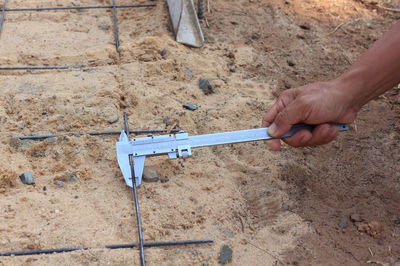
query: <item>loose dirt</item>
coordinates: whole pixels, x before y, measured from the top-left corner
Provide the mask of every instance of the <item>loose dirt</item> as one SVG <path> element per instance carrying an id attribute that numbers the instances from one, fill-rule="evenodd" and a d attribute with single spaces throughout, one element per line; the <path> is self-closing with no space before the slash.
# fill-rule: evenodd
<path id="1" fill-rule="evenodd" d="M 157 8 L 118 9 L 120 40 L 120 59 L 114 47 L 112 10 L 54 11 L 7 13 L 0 39 L 0 66 L 43 66 L 85 65 L 94 67 L 85 70 L 41 71 L 0 71 L 0 122 L 0 252 L 82 246 L 99 247 L 104 245 L 137 242 L 136 222 L 131 189 L 126 186 L 116 161 L 115 146 L 118 136 L 68 136 L 40 141 L 19 141 L 14 138 L 21 135 L 116 130 L 123 129 L 122 112 L 128 113 L 132 129 L 182 128 L 191 135 L 259 127 L 263 116 L 282 90 L 316 81 L 333 78 L 345 70 L 365 50 L 400 18 L 400 13 L 383 8 L 400 9 L 400 1 L 312 1 L 210 0 L 206 20 L 202 22 L 206 43 L 202 49 L 193 49 L 176 43 L 173 38 L 165 1 L 155 1 Z M 281 152 L 272 152 L 261 142 L 196 149 L 190 159 L 170 160 L 166 157 L 151 158 L 145 163 L 170 180 L 166 183 L 143 183 L 138 190 L 145 241 L 164 241 L 214 238 L 214 244 L 181 247 L 149 248 L 144 251 L 149 265 L 216 265 L 223 245 L 228 245 L 233 251 L 232 265 L 285 265 L 289 264 L 356 265 L 389 265 L 400 261 L 400 124 L 400 95 L 397 87 L 366 105 L 359 114 L 352 131 L 342 133 L 334 143 L 320 147 L 296 149 L 284 146 Z M 139 253 L 137 249 L 113 250 L 95 249 L 60 254 L 20 257 L 0 257 L 0 265 L 139 265 Z M 6 8 L 108 4 L 112 1 L 77 0 L 73 1 L 9 0 Z M 198 86 L 199 78 L 207 78 L 214 84 L 215 94 L 204 95 Z M 25 171 L 32 171 L 36 186 L 23 185 L 17 177 Z M 188 102 L 201 106 L 193 112 L 181 107 Z M 132 1 L 122 0 L 118 4 L 132 4 Z"/>

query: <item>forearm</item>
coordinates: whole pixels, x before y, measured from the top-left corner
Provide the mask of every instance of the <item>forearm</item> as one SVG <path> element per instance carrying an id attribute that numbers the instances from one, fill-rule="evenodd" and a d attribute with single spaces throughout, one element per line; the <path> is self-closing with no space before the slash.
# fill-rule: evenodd
<path id="1" fill-rule="evenodd" d="M 394 86 L 400 83 L 400 20 L 386 33 L 367 50 L 346 72 L 336 79 L 336 80 L 341 86 L 347 95 L 352 98 L 352 104 L 357 111 L 365 104 L 369 101 L 382 94 Z"/>

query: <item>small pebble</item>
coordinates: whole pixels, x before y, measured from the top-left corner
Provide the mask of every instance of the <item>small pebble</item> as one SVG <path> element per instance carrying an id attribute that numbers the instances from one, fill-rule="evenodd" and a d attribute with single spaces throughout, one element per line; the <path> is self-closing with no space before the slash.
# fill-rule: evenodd
<path id="1" fill-rule="evenodd" d="M 42 115 L 47 115 L 47 112 L 45 110 L 43 113 L 42 111 Z"/>
<path id="2" fill-rule="evenodd" d="M 289 60 L 288 59 L 287 64 L 292 67 L 295 66 L 295 62 L 294 64 L 293 62 Z"/>
<path id="3" fill-rule="evenodd" d="M 104 107 L 102 111 L 102 114 L 107 122 L 110 124 L 111 124 L 115 123 L 119 121 L 119 112 L 117 108 L 113 105 L 109 105 L 109 106 Z"/>
<path id="4" fill-rule="evenodd" d="M 166 177 L 162 178 L 161 177 L 160 182 L 163 183 L 169 182 L 169 179 Z"/>
<path id="5" fill-rule="evenodd" d="M 234 237 L 233 233 L 227 230 L 224 230 L 222 233 L 226 236 L 230 238 L 234 238 Z"/>
<path id="6" fill-rule="evenodd" d="M 163 49 L 159 52 L 162 57 L 165 58 L 168 52 L 167 49 L 163 48 L 165 49 Z"/>
<path id="7" fill-rule="evenodd" d="M 26 184 L 31 185 L 35 184 L 34 178 L 32 173 L 30 172 L 24 172 L 24 173 L 20 175 L 20 179 L 23 184 Z"/>
<path id="8" fill-rule="evenodd" d="M 200 78 L 199 81 L 199 86 L 201 90 L 202 90 L 205 95 L 208 95 L 214 93 L 214 88 L 210 81 L 209 80 L 204 78 Z"/>
<path id="9" fill-rule="evenodd" d="M 304 30 L 310 30 L 310 26 L 306 24 L 302 24 L 301 26 L 300 24 L 300 28 Z"/>
<path id="10" fill-rule="evenodd" d="M 232 72 L 236 72 L 236 66 L 235 65 L 231 65 L 230 67 L 229 65 L 229 71 Z"/>
<path id="11" fill-rule="evenodd" d="M 282 210 L 284 211 L 288 211 L 289 210 L 289 206 L 286 204 L 282 204 Z"/>
<path id="12" fill-rule="evenodd" d="M 194 75 L 191 69 L 187 68 L 185 68 L 185 72 L 187 76 L 188 76 L 190 80 L 193 80 L 194 79 Z"/>
<path id="13" fill-rule="evenodd" d="M 350 220 L 353 222 L 361 222 L 362 220 L 361 216 L 359 215 L 360 214 L 354 213 L 350 215 Z"/>
<path id="14" fill-rule="evenodd" d="M 55 185 L 57 185 L 59 187 L 63 187 L 64 183 L 63 181 L 57 180 L 55 181 Z"/>
<path id="15" fill-rule="evenodd" d="M 43 191 L 47 191 L 47 187 L 45 185 L 43 188 Z"/>
<path id="16" fill-rule="evenodd" d="M 60 131 L 64 131 L 65 129 L 63 125 L 58 125 L 57 127 L 57 131 L 60 132 Z"/>
<path id="17" fill-rule="evenodd" d="M 226 264 L 232 260 L 232 257 L 233 251 L 229 246 L 225 245 L 222 248 L 219 258 L 219 263 L 224 265 L 225 264 Z"/>
<path id="18" fill-rule="evenodd" d="M 159 179 L 159 175 L 155 168 L 149 166 L 145 166 L 143 170 L 143 178 L 142 178 L 144 182 L 157 182 Z"/>
<path id="19" fill-rule="evenodd" d="M 71 183 L 76 182 L 77 178 L 76 174 L 71 172 L 66 172 L 66 182 Z"/>
<path id="20" fill-rule="evenodd" d="M 260 34 L 258 33 L 253 33 L 251 37 L 251 39 L 256 40 L 260 38 Z"/>
<path id="21" fill-rule="evenodd" d="M 183 106 L 186 110 L 187 109 L 191 111 L 194 111 L 198 109 L 200 106 L 190 103 L 187 103 L 183 104 Z"/>
<path id="22" fill-rule="evenodd" d="M 110 27 L 111 26 L 105 25 L 99 25 L 98 28 L 104 30 L 108 30 Z"/>
<path id="23" fill-rule="evenodd" d="M 338 225 L 340 228 L 346 228 L 347 224 L 344 218 L 341 218 Z"/>

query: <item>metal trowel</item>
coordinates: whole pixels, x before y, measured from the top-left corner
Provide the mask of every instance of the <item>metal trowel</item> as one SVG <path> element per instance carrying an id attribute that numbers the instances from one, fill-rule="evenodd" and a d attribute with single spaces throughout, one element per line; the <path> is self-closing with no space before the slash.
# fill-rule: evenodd
<path id="1" fill-rule="evenodd" d="M 196 12 L 194 5 L 193 0 L 167 0 L 171 21 L 177 42 L 194 47 L 201 48 L 204 42 L 204 37 L 200 25 Z"/>

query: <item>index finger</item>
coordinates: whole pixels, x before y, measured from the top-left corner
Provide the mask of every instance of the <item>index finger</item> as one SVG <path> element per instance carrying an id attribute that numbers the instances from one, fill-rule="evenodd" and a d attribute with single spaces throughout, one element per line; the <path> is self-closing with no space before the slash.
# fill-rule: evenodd
<path id="1" fill-rule="evenodd" d="M 295 100 L 295 95 L 293 90 L 287 90 L 289 91 L 284 91 L 279 97 L 273 105 L 267 112 L 264 116 L 262 121 L 262 125 L 265 126 L 270 126 L 275 119 L 278 114 L 279 113 L 290 103 Z"/>

